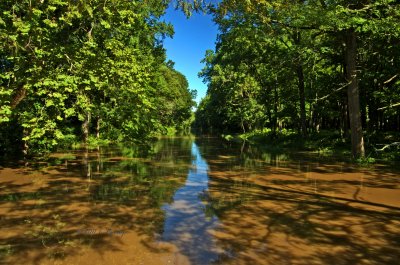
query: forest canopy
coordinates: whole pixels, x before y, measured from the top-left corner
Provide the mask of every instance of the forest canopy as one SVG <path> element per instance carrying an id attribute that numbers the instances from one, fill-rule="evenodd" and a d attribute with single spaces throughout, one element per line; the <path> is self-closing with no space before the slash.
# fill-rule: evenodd
<path id="1" fill-rule="evenodd" d="M 208 85 L 208 93 L 199 106 L 196 116 L 196 127 L 204 132 L 231 132 L 243 133 L 259 129 L 268 128 L 276 135 L 277 130 L 288 129 L 298 130 L 303 136 L 322 129 L 340 131 L 342 137 L 351 139 L 352 152 L 355 157 L 364 155 L 364 134 L 379 131 L 400 131 L 400 2 L 396 0 L 360 1 L 326 1 L 322 0 L 308 1 L 262 1 L 224 0 L 209 8 L 220 30 L 215 51 L 208 51 L 204 60 L 206 66 L 200 74 Z"/>
<path id="2" fill-rule="evenodd" d="M 0 150 L 3 154 L 19 150 L 33 154 L 49 150 L 78 141 L 88 142 L 91 138 L 136 142 L 172 131 L 189 131 L 196 92 L 189 90 L 186 78 L 173 67 L 174 63 L 166 60 L 163 38 L 173 35 L 173 27 L 161 19 L 170 4 L 174 4 L 188 15 L 193 11 L 205 10 L 211 14 L 219 29 L 215 50 L 207 51 L 204 60 L 205 66 L 200 75 L 208 85 L 208 92 L 197 108 L 195 126 L 202 133 L 243 133 L 268 129 L 273 136 L 285 129 L 296 131 L 305 138 L 312 133 L 322 130 L 336 131 L 350 143 L 353 157 L 363 157 L 371 135 L 377 132 L 400 131 L 400 4 L 397 0 L 329 1 L 322 0 L 304 1 L 193 0 L 107 1 L 62 0 L 16 1 L 7 0 L 0 2 Z"/>

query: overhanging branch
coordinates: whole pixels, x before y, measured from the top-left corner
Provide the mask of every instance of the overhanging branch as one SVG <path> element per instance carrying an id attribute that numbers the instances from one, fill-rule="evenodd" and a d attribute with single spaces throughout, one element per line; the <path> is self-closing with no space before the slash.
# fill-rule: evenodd
<path id="1" fill-rule="evenodd" d="M 394 107 L 400 106 L 400 103 L 395 103 L 397 104 L 392 104 L 388 106 L 379 108 L 376 110 L 383 110 Z"/>
<path id="2" fill-rule="evenodd" d="M 339 88 L 335 90 L 329 94 L 320 98 L 316 99 L 313 100 L 316 102 L 317 102 L 325 99 L 337 92 L 338 92 L 344 89 L 349 85 L 350 85 L 351 82 L 348 83 Z"/>
<path id="3" fill-rule="evenodd" d="M 397 74 L 395 75 L 389 79 L 385 81 L 384 80 L 384 84 L 387 84 L 391 82 L 399 76 L 399 74 Z"/>

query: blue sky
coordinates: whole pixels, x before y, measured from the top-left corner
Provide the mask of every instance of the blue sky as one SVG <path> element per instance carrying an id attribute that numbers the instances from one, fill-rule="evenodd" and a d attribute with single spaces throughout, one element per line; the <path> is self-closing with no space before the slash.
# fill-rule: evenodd
<path id="1" fill-rule="evenodd" d="M 188 19 L 186 17 L 183 12 L 170 7 L 163 19 L 167 22 L 173 24 L 175 33 L 173 38 L 165 38 L 164 45 L 167 51 L 167 60 L 171 60 L 175 62 L 175 69 L 185 75 L 188 80 L 190 89 L 197 89 L 197 95 L 196 102 L 198 102 L 206 95 L 207 87 L 198 76 L 198 74 L 204 66 L 201 62 L 205 55 L 205 50 L 210 49 L 215 50 L 215 43 L 218 29 L 216 25 L 214 24 L 210 15 L 195 13 Z"/>

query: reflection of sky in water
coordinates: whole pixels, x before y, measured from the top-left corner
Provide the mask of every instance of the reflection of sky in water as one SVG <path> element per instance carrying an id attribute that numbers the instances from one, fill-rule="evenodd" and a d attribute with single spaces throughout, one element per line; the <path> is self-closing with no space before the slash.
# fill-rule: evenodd
<path id="1" fill-rule="evenodd" d="M 164 205 L 163 209 L 166 213 L 166 218 L 164 226 L 164 231 L 162 236 L 162 240 L 174 243 L 184 255 L 188 256 L 191 261 L 196 264 L 207 264 L 217 259 L 218 253 L 213 238 L 207 231 L 213 228 L 217 225 L 218 221 L 217 217 L 206 217 L 204 210 L 204 205 L 199 197 L 208 187 L 208 166 L 206 162 L 201 156 L 197 146 L 194 142 L 192 148 L 192 154 L 195 158 L 193 162 L 195 168 L 190 170 L 185 185 L 176 192 L 174 196 L 174 202 L 168 205 Z"/>

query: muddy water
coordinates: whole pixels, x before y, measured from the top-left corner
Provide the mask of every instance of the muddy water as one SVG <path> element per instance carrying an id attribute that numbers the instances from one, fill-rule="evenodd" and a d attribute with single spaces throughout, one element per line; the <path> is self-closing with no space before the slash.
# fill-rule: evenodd
<path id="1" fill-rule="evenodd" d="M 86 150 L 75 150 L 54 154 L 48 160 L 23 166 L 19 164 L 3 164 L 0 169 L 0 264 L 253 264 L 398 264 L 400 257 L 400 172 L 382 165 L 364 169 L 346 164 L 288 152 L 270 153 L 251 146 L 229 144 L 209 139 L 160 139 L 152 145 L 131 147 L 119 146 Z"/>

